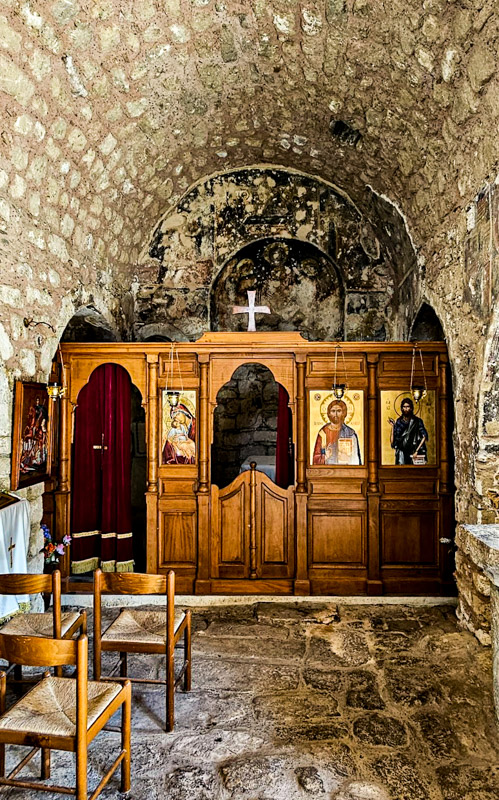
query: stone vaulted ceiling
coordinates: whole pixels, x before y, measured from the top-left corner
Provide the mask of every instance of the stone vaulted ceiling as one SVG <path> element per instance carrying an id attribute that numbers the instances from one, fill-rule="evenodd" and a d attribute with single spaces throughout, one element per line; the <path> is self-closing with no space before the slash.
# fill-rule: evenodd
<path id="1" fill-rule="evenodd" d="M 0 87 L 3 91 L 3 158 L 9 159 L 10 196 L 19 206 L 26 205 L 32 218 L 49 223 L 48 248 L 56 254 L 70 243 L 80 251 L 95 250 L 102 260 L 133 264 L 159 216 L 196 181 L 213 172 L 259 163 L 282 165 L 321 176 L 348 192 L 361 209 L 367 204 L 366 186 L 396 202 L 421 238 L 474 188 L 477 169 L 490 163 L 495 141 L 481 137 L 483 118 L 499 114 L 499 89 L 495 70 L 498 21 L 493 2 L 342 0 L 219 2 L 212 0 L 59 0 L 4 1 L 4 16 L 0 30 Z"/>

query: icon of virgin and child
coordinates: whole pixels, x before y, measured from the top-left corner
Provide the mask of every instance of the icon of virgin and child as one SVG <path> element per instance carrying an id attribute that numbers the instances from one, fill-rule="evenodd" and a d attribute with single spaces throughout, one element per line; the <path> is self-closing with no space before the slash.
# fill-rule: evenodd
<path id="1" fill-rule="evenodd" d="M 318 430 L 313 456 L 313 465 L 362 465 L 358 436 L 354 429 L 345 423 L 347 415 L 347 404 L 342 400 L 333 399 L 327 407 L 327 415 L 330 421 Z"/>
<path id="2" fill-rule="evenodd" d="M 196 433 L 196 423 L 195 418 L 184 403 L 180 403 L 175 407 L 170 409 L 170 426 L 167 433 L 162 455 L 162 464 L 195 464 L 196 447 L 195 443 Z"/>

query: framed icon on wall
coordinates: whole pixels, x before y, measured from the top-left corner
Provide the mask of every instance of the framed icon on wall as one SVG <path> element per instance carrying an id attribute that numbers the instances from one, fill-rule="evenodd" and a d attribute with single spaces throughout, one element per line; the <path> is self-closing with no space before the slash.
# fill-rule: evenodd
<path id="1" fill-rule="evenodd" d="M 383 466 L 394 465 L 423 466 L 436 464 L 436 431 L 435 414 L 436 394 L 435 390 L 430 390 L 418 401 L 414 401 L 409 390 L 381 390 L 380 396 L 381 422 L 380 426 L 381 440 L 381 462 Z"/>
<path id="2" fill-rule="evenodd" d="M 177 391 L 164 389 L 162 393 L 162 453 L 161 464 L 196 464 L 196 390 Z"/>
<path id="3" fill-rule="evenodd" d="M 364 464 L 364 390 L 352 389 L 346 392 L 341 400 L 337 399 L 330 390 L 309 390 L 309 432 L 310 464 L 326 466 L 354 466 Z"/>
<path id="4" fill-rule="evenodd" d="M 46 384 L 33 382 L 16 381 L 15 386 L 12 453 L 11 486 L 13 490 L 48 480 L 50 476 L 52 457 L 52 417 L 53 403 L 48 396 Z"/>

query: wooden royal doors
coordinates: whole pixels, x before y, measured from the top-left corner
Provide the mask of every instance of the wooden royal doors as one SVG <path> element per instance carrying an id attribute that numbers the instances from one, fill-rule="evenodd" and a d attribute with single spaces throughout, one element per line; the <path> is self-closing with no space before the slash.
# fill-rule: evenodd
<path id="1" fill-rule="evenodd" d="M 256 470 L 256 463 L 252 462 L 250 470 L 244 471 L 228 486 L 220 490 L 217 486 L 212 486 L 211 503 L 211 576 L 213 590 L 223 592 L 236 588 L 235 581 L 257 581 L 254 591 L 273 592 L 292 591 L 292 579 L 294 575 L 294 487 L 282 489 L 263 473 Z M 251 586 L 245 585 L 245 591 L 251 591 Z"/>

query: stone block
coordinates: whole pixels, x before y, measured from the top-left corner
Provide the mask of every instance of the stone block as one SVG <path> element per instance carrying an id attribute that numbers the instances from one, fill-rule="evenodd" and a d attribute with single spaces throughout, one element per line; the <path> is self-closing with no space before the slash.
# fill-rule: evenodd
<path id="1" fill-rule="evenodd" d="M 489 49 L 485 44 L 476 43 L 472 49 L 467 68 L 468 77 L 473 91 L 479 92 L 485 84 L 489 81 L 496 71 L 496 54 Z"/>
<path id="2" fill-rule="evenodd" d="M 0 53 L 0 90 L 15 98 L 22 106 L 26 106 L 31 99 L 35 91 L 35 86 L 27 75 L 7 57 Z"/>
<path id="3" fill-rule="evenodd" d="M 21 50 L 22 38 L 20 34 L 12 29 L 8 24 L 7 18 L 1 14 L 0 19 L 0 47 L 17 54 Z"/>
<path id="4" fill-rule="evenodd" d="M 477 571 L 473 571 L 473 585 L 477 592 L 484 596 L 489 597 L 491 587 L 490 580 L 488 577 Z"/>

